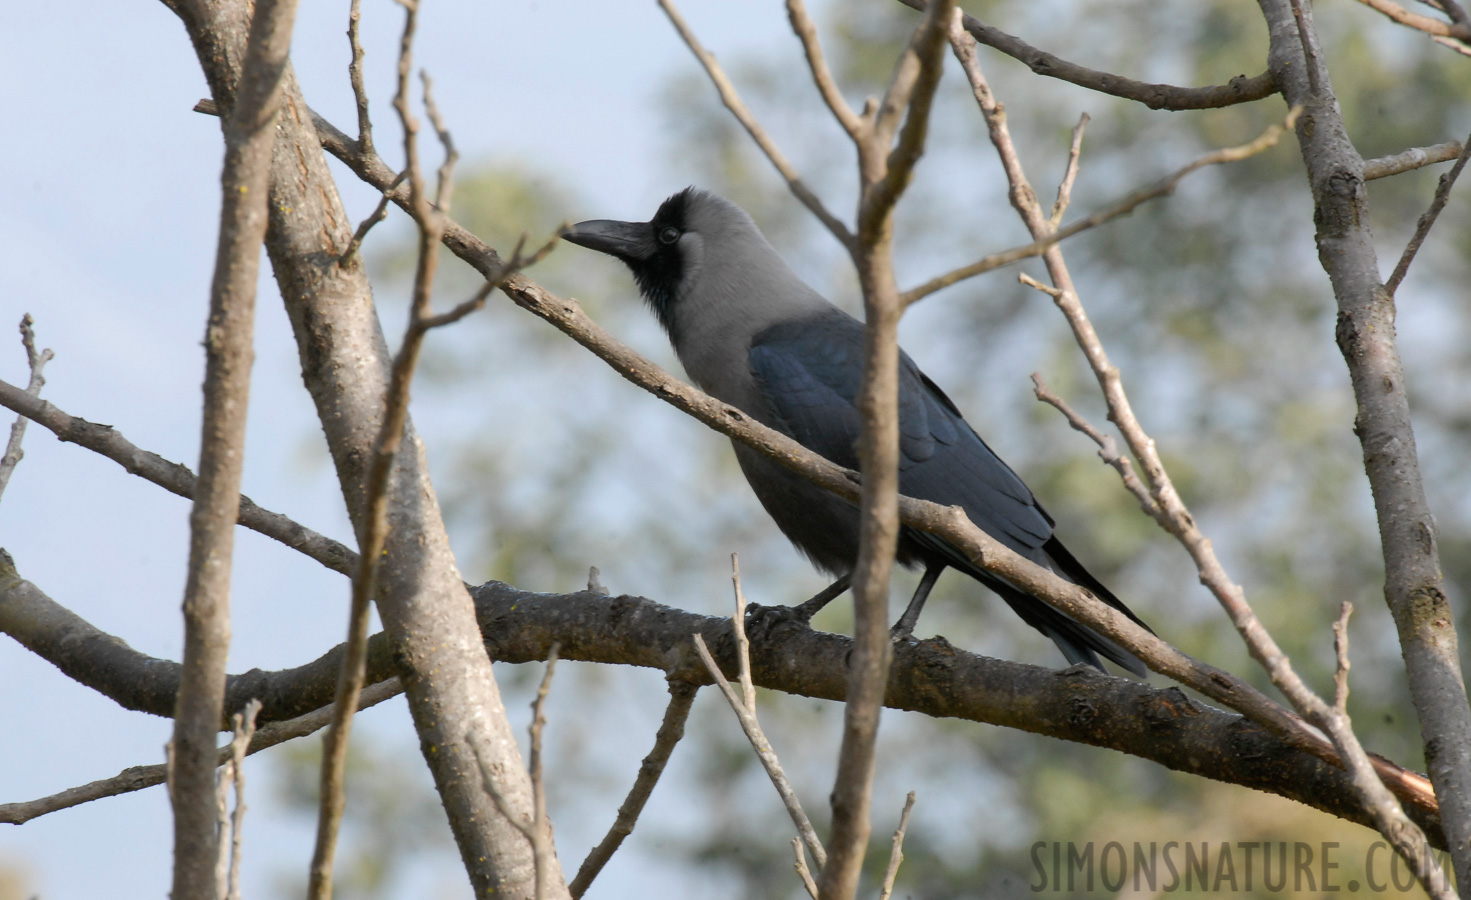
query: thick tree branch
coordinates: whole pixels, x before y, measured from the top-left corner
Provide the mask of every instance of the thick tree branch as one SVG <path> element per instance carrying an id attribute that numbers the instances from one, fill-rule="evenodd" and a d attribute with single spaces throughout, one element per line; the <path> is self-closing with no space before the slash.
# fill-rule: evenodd
<path id="1" fill-rule="evenodd" d="M 406 425 L 405 449 L 395 459 L 387 550 L 379 575 L 378 607 L 393 646 L 420 742 L 474 891 L 524 899 L 534 893 L 534 859 L 521 834 L 501 816 L 477 777 L 477 748 L 505 780 L 501 791 L 516 810 L 531 809 L 531 788 L 483 646 L 475 637 L 473 609 L 453 559 L 419 441 Z M 390 359 L 362 268 L 337 264 L 352 235 L 297 82 L 288 72 L 284 106 L 273 159 L 267 248 L 295 335 L 305 383 L 314 400 L 349 513 L 360 540 L 366 526 L 366 474 L 380 427 Z M 237 0 L 215 0 L 203 16 L 181 4 L 177 6 L 217 102 L 227 95 L 238 71 L 239 44 L 234 31 L 245 5 Z"/>
<path id="2" fill-rule="evenodd" d="M 896 648 L 884 703 L 889 707 L 1007 727 L 1139 756 L 1172 769 L 1279 794 L 1360 824 L 1370 824 L 1343 770 L 1293 746 L 1247 719 L 1197 703 L 1175 688 L 1161 689 L 1075 667 L 1061 671 L 972 655 L 936 638 Z M 584 592 L 563 595 L 526 592 L 492 581 L 473 590 L 476 614 L 487 650 L 498 662 L 519 663 L 544 660 L 555 643 L 562 659 L 657 669 L 675 681 L 701 685 L 710 681 L 690 644 L 691 634 L 701 634 L 726 673 L 737 672 L 732 621 L 674 609 L 640 597 Z M 140 654 L 56 604 L 0 557 L 0 629 L 71 677 L 129 709 L 168 716 L 177 684 L 179 665 Z M 811 630 L 785 608 L 753 607 L 750 614 L 752 681 L 767 689 L 840 702 L 845 699 L 851 638 Z M 262 701 L 259 723 L 298 718 L 331 701 L 342 650 L 339 646 L 306 666 L 274 672 L 253 671 L 230 677 L 227 708 L 232 713 L 255 697 Z M 1375 758 L 1381 776 L 1440 847 L 1437 801 L 1424 777 Z M 367 680 L 376 683 L 395 674 L 395 660 L 384 634 L 371 638 Z M 264 725 L 256 740 L 276 726 Z"/>
<path id="3" fill-rule="evenodd" d="M 199 471 L 190 520 L 191 537 L 183 605 L 184 617 L 183 676 L 176 699 L 174 732 L 170 746 L 170 793 L 174 817 L 174 863 L 171 896 L 177 900 L 214 899 L 217 889 L 216 864 L 219 854 L 216 820 L 216 726 L 222 714 L 230 633 L 229 598 L 234 529 L 238 517 L 253 346 L 254 313 L 261 249 L 267 226 L 266 200 L 277 116 L 296 10 L 296 0 L 260 0 L 254 10 L 236 89 L 222 119 L 226 150 L 222 177 L 222 209 L 207 328 L 203 418 Z"/>
<path id="4" fill-rule="evenodd" d="M 1036 74 L 1059 79 L 1102 93 L 1140 102 L 1150 108 L 1178 111 L 1219 108 L 1262 99 L 1279 91 L 1271 71 L 1249 78 L 1243 75 L 1232 78 L 1228 84 L 1194 88 L 1142 82 L 1080 66 L 1029 45 L 1020 39 L 990 26 L 967 14 L 963 20 L 963 27 L 980 43 L 991 47 L 1025 64 Z M 898 0 L 903 4 L 917 10 L 926 9 L 926 0 Z"/>
<path id="5" fill-rule="evenodd" d="M 1427 765 L 1446 814 L 1447 833 L 1458 882 L 1471 885 L 1471 709 L 1467 703 L 1451 609 L 1443 588 L 1434 527 L 1420 471 L 1404 377 L 1395 339 L 1393 299 L 1380 282 L 1363 179 L 1363 161 L 1347 135 L 1326 66 L 1320 61 L 1316 78 L 1310 80 L 1296 19 L 1288 0 L 1258 0 L 1270 30 L 1269 63 L 1289 103 L 1305 107 L 1296 129 L 1313 194 L 1320 262 L 1330 278 L 1338 306 L 1337 340 L 1349 369 L 1358 408 L 1355 430 L 1360 439 L 1379 525 L 1386 572 L 1385 596 L 1394 617 L 1425 742 Z M 1416 832 L 1371 778 L 1360 777 L 1356 782 L 1377 816 L 1376 827 L 1413 861 L 1421 883 L 1435 896 L 1449 896 L 1449 889 Z M 1324 714 L 1324 722 L 1346 746 L 1353 739 L 1345 716 Z M 1300 10 L 1308 31 L 1312 31 L 1312 8 Z"/>

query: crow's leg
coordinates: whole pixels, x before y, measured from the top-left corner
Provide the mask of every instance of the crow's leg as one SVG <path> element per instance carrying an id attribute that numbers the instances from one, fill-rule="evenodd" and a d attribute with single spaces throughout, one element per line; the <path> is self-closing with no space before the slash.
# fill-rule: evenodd
<path id="1" fill-rule="evenodd" d="M 840 577 L 829 586 L 818 593 L 808 600 L 793 608 L 795 615 L 804 621 L 808 621 L 834 599 L 849 589 L 851 582 L 851 572 Z"/>
<path id="2" fill-rule="evenodd" d="M 917 588 L 908 606 L 891 631 L 891 638 L 896 641 L 909 640 L 918 618 L 936 581 L 946 567 L 946 563 L 931 563 L 927 567 Z"/>

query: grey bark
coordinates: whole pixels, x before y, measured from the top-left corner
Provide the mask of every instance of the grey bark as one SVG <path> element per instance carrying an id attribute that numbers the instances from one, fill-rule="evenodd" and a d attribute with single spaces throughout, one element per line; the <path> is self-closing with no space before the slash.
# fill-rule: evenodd
<path id="1" fill-rule="evenodd" d="M 1304 52 L 1302 34 L 1313 40 L 1312 7 L 1301 3 L 1305 27 L 1300 32 L 1289 0 L 1259 0 L 1270 30 L 1269 66 L 1288 104 L 1305 106 L 1296 127 L 1315 205 L 1319 260 L 1329 276 L 1338 306 L 1337 341 L 1349 369 L 1358 409 L 1355 426 L 1374 499 L 1386 571 L 1385 596 L 1395 621 L 1422 730 L 1428 770 L 1440 801 L 1458 884 L 1471 885 L 1471 715 L 1459 662 L 1456 633 L 1439 566 L 1435 523 L 1429 508 L 1420 471 L 1402 365 L 1395 342 L 1395 301 L 1383 286 L 1372 241 L 1362 159 L 1347 134 L 1321 54 Z"/>
<path id="2" fill-rule="evenodd" d="M 535 894 L 532 850 L 516 826 L 501 815 L 481 786 L 476 747 L 500 781 L 499 789 L 515 816 L 531 816 L 531 787 L 475 624 L 474 610 L 454 562 L 419 443 L 410 424 L 392 476 L 388 539 L 377 600 L 422 746 L 476 894 L 523 898 Z M 297 340 L 304 381 L 315 402 L 354 526 L 362 534 L 367 470 L 379 428 L 390 360 L 362 268 L 338 263 L 353 234 L 293 74 L 288 70 L 272 170 L 267 248 Z M 218 105 L 226 109 L 238 76 L 246 4 L 217 0 L 198 10 L 178 7 Z M 558 872 L 551 896 L 567 896 Z"/>

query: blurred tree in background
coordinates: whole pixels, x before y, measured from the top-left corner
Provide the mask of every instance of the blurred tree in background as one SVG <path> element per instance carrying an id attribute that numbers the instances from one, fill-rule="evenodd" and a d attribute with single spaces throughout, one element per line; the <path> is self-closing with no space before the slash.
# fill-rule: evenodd
<path id="1" fill-rule="evenodd" d="M 1368 747 L 1415 768 L 1424 760 L 1388 613 L 1372 506 L 1353 433 L 1354 400 L 1333 338 L 1334 302 L 1316 259 L 1301 157 L 1285 142 L 1271 152 L 1191 176 L 1177 193 L 1065 245 L 1093 319 L 1185 497 L 1266 624 L 1312 685 L 1325 690 L 1334 669 L 1329 627 L 1342 600 L 1354 601 L 1352 712 Z M 740 550 L 748 595 L 761 604 L 796 603 L 821 585 L 748 495 L 724 440 L 631 387 L 545 325 L 502 304 L 443 337 L 427 360 L 414 415 L 454 423 L 459 442 L 436 448 L 439 484 L 466 576 L 547 591 L 575 590 L 597 564 L 610 587 L 715 615 L 727 611 L 727 554 Z M 1034 876 L 1027 850 L 1035 840 L 1341 841 L 1351 861 L 1378 835 L 1277 798 L 1174 773 L 1134 758 L 1003 730 L 889 711 L 881 740 L 874 846 L 885 845 L 906 789 L 919 793 L 899 894 L 938 898 L 1023 895 Z M 1084 439 L 1030 395 L 1033 370 L 1096 423 L 1104 419 L 1090 373 L 1053 305 L 1005 269 L 929 298 L 906 317 L 902 343 L 1048 505 L 1076 552 L 1166 639 L 1199 658 L 1268 686 L 1176 545 L 1145 516 Z M 783 812 L 723 703 L 700 700 L 684 746 L 633 839 L 642 858 L 690 868 L 705 897 L 797 897 Z M 982 58 L 1039 192 L 1061 175 L 1069 132 L 1082 111 L 1091 115 L 1072 209 L 1082 215 L 1215 147 L 1245 142 L 1283 115 L 1279 100 L 1193 113 L 1158 112 L 1032 75 L 1015 61 L 982 50 Z M 1399 326 L 1422 452 L 1456 611 L 1471 584 L 1471 359 L 1467 204 L 1452 203 L 1401 291 Z M 1260 69 L 1267 40 L 1256 8 L 1223 0 L 1171 5 L 1101 2 L 980 2 L 967 10 L 1087 66 L 1173 84 L 1216 84 Z M 1471 125 L 1466 61 L 1352 3 L 1321 4 L 1317 21 L 1345 116 L 1365 157 L 1445 141 Z M 952 69 L 943 79 L 928 155 L 899 211 L 899 278 L 907 285 L 992 250 L 1026 242 L 967 87 Z M 855 314 L 859 298 L 845 253 L 787 192 L 692 63 L 664 92 L 669 158 L 700 172 L 700 184 L 740 203 L 808 281 Z M 612 813 L 586 800 L 588 784 L 622 784 L 633 771 L 600 753 L 599 702 L 651 704 L 648 673 L 580 666 L 561 683 L 549 735 L 561 858 L 574 861 Z M 795 42 L 725 64 L 747 100 L 813 187 L 837 209 L 852 208 L 851 151 L 819 102 Z M 453 214 L 495 247 L 513 246 L 512 222 L 538 237 L 564 218 L 645 218 L 647 209 L 590 209 L 556 178 L 521 161 L 477 161 L 462 167 Z M 666 367 L 678 367 L 621 265 L 564 248 L 537 269 L 538 281 L 580 300 L 603 325 Z M 944 578 L 920 628 L 973 651 L 1045 665 L 1060 665 L 1053 648 L 967 579 Z M 851 101 L 881 92 L 915 17 L 899 5 L 826 4 L 826 47 Z M 841 717 L 839 705 L 762 692 L 765 727 L 817 816 Z M 1382 259 L 1396 259 L 1439 174 L 1427 168 L 1370 184 Z M 373 251 L 380 301 L 405 296 L 413 246 L 403 231 L 397 246 Z M 362 886 L 419 847 L 366 835 L 356 840 L 379 861 Z M 501 668 L 513 709 L 535 689 L 529 675 Z M 442 282 L 446 297 L 469 292 L 478 277 L 466 269 Z M 835 606 L 815 626 L 842 631 L 849 613 Z M 348 808 L 366 821 L 384 813 L 371 801 Z M 683 805 L 719 813 L 691 819 Z M 369 794 L 402 790 L 375 780 Z"/>

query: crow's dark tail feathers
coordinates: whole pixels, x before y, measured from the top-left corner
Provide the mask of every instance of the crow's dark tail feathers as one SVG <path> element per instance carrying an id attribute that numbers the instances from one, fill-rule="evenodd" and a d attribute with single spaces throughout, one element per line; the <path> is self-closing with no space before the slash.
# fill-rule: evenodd
<path id="1" fill-rule="evenodd" d="M 1055 608 L 984 571 L 965 563 L 957 567 L 998 594 L 1019 617 L 1054 641 L 1071 664 L 1084 663 L 1106 672 L 1099 658 L 1100 654 L 1135 675 L 1146 676 L 1147 669 L 1138 657 L 1111 639 L 1078 622 Z M 1125 614 L 1129 619 L 1152 633 L 1148 626 L 1084 567 L 1054 536 L 1040 548 L 1061 576 L 1088 590 L 1105 603 Z"/>

